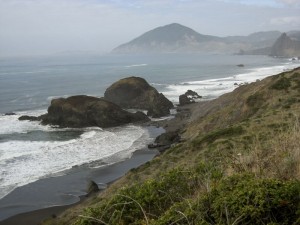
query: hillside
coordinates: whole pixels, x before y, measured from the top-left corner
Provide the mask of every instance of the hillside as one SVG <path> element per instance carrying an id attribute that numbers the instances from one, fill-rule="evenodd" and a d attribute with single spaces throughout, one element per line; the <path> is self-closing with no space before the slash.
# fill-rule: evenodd
<path id="1" fill-rule="evenodd" d="M 251 84 L 240 86 L 232 92 L 224 95 L 212 101 L 192 104 L 187 108 L 181 109 L 184 114 L 179 113 L 173 122 L 181 121 L 188 124 L 180 130 L 183 142 L 178 143 L 146 164 L 130 171 L 126 176 L 114 183 L 102 193 L 89 199 L 82 204 L 70 209 L 57 218 L 45 222 L 44 224 L 138 224 L 266 224 L 299 224 L 300 196 L 300 127 L 299 123 L 300 107 L 300 68 L 279 74 Z"/>
<path id="2" fill-rule="evenodd" d="M 260 32 L 245 36 L 217 37 L 218 36 L 204 35 L 199 33 L 188 27 L 175 23 L 160 27 L 159 27 L 147 32 L 131 41 L 127 43 L 123 44 L 112 50 L 112 53 L 120 53 L 124 54 L 133 53 L 166 53 L 173 52 L 171 53 L 186 52 L 204 52 L 227 53 L 237 53 L 240 49 L 249 50 L 271 46 L 280 35 L 279 31 Z"/>

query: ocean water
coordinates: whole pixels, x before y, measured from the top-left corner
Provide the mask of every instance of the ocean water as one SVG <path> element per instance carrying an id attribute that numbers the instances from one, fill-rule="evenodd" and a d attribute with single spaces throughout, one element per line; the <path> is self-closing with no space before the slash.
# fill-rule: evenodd
<path id="1" fill-rule="evenodd" d="M 38 122 L 18 121 L 18 117 L 22 115 L 40 115 L 46 112 L 52 98 L 83 94 L 98 96 L 102 96 L 109 85 L 121 78 L 132 76 L 139 76 L 144 78 L 167 97 L 176 104 L 180 95 L 190 89 L 196 91 L 205 99 L 213 99 L 222 94 L 233 90 L 238 84 L 250 82 L 300 66 L 299 61 L 261 56 L 213 55 L 203 55 L 193 54 L 179 55 L 165 54 L 167 55 L 133 56 L 61 56 L 0 59 L 0 199 L 16 188 L 43 178 L 61 175 L 73 167 L 84 165 L 95 167 L 117 162 L 129 157 L 136 150 L 142 148 L 153 140 L 147 128 L 131 125 L 107 129 L 96 128 L 74 129 L 61 129 L 49 126 L 42 126 Z M 3 115 L 11 112 L 17 115 Z M 237 64 L 244 64 L 244 67 L 238 67 Z"/>

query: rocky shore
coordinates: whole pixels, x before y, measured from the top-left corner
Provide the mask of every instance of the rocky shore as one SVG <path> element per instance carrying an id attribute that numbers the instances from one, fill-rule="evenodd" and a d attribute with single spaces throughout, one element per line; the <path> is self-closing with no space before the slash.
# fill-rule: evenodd
<path id="1" fill-rule="evenodd" d="M 183 131 L 184 126 L 189 122 L 191 112 L 199 103 L 182 106 L 178 106 L 177 109 L 178 113 L 173 118 L 159 121 L 149 121 L 143 124 L 143 126 L 151 126 L 164 128 L 165 132 L 161 134 L 157 134 L 154 143 L 149 145 L 148 149 L 140 150 L 134 153 L 131 158 L 115 165 L 103 169 L 104 172 L 99 171 L 98 174 L 100 173 L 103 178 L 97 178 L 96 181 L 101 182 L 109 181 L 109 184 L 123 175 L 132 168 L 135 168 L 145 163 L 156 155 L 162 153 L 174 144 L 185 141 L 179 136 Z M 74 204 L 46 208 L 16 215 L 0 222 L 0 225 L 10 225 L 19 224 L 17 225 L 37 224 L 48 219 L 55 218 L 69 208 L 79 205 L 86 204 L 96 195 L 92 193 L 82 197 L 80 201 Z M 50 187 L 55 184 L 50 181 L 45 180 L 44 184 Z M 110 178 L 107 180 L 105 174 L 110 174 Z M 86 191 L 88 193 L 89 186 L 87 186 Z M 62 186 L 64 182 L 60 182 Z"/>
<path id="2" fill-rule="evenodd" d="M 53 99 L 47 113 L 38 117 L 30 116 L 23 116 L 18 119 L 21 120 L 39 121 L 44 125 L 54 125 L 62 128 L 67 127 L 79 128 L 84 127 L 95 126 L 103 128 L 123 125 L 124 124 L 133 123 L 148 127 L 162 127 L 165 131 L 163 134 L 157 133 L 154 143 L 150 144 L 146 150 L 138 151 L 129 159 L 121 163 L 120 171 L 117 173 L 108 168 L 113 178 L 109 181 L 111 182 L 119 177 L 119 172 L 123 173 L 146 162 L 155 156 L 169 148 L 174 144 L 183 141 L 180 136 L 183 128 L 188 121 L 193 104 L 178 107 L 174 118 L 162 120 L 150 120 L 148 116 L 156 117 L 170 115 L 170 109 L 175 106 L 160 93 L 159 93 L 142 78 L 131 77 L 120 81 L 108 88 L 104 98 L 98 98 L 90 96 L 81 95 L 64 98 Z M 0 222 L 1 225 L 10 224 L 37 224 L 41 221 L 49 218 L 53 218 L 75 204 L 40 209 L 26 213 L 22 213 Z M 132 113 L 122 108 L 135 108 L 149 111 L 147 115 L 140 111 Z M 83 197 L 83 201 L 87 201 L 93 194 Z M 114 96 L 115 101 L 118 105 L 108 100 L 114 100 L 107 96 Z M 121 96 L 122 102 L 116 102 L 117 96 Z M 47 186 L 51 187 L 53 180 L 48 182 L 46 179 Z M 29 184 L 27 189 L 31 190 L 31 184 Z M 38 196 L 44 192 L 41 190 Z M 130 89 L 124 89 L 124 85 L 128 88 Z M 124 101 L 127 105 L 121 104 Z M 128 91 L 128 95 L 125 95 L 126 91 Z M 121 89 L 115 88 L 116 87 L 121 87 Z"/>

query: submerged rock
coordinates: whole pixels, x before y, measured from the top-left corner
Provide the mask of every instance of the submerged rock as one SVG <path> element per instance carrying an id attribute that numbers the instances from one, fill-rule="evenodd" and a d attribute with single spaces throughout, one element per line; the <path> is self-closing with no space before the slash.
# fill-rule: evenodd
<path id="1" fill-rule="evenodd" d="M 25 116 L 20 116 L 18 119 L 18 120 L 23 121 L 23 120 L 36 121 L 40 121 L 42 117 L 31 116 L 23 115 Z"/>
<path id="2" fill-rule="evenodd" d="M 48 109 L 48 113 L 42 116 L 42 124 L 57 125 L 61 127 L 83 127 L 96 126 L 104 128 L 122 125 L 129 123 L 140 122 L 145 122 L 150 120 L 143 112 L 132 113 L 125 111 L 115 104 L 99 98 L 88 96 L 82 95 L 65 98 L 53 99 Z"/>
<path id="3" fill-rule="evenodd" d="M 138 77 L 128 77 L 130 78 L 125 78 L 118 81 L 111 85 L 105 92 L 104 97 L 105 99 L 114 103 L 122 107 L 127 109 L 131 108 L 148 110 L 148 115 L 154 117 L 160 117 L 165 116 L 170 114 L 170 110 L 173 106 L 172 102 L 167 99 L 164 95 L 160 93 L 153 87 L 148 84 L 145 79 Z"/>

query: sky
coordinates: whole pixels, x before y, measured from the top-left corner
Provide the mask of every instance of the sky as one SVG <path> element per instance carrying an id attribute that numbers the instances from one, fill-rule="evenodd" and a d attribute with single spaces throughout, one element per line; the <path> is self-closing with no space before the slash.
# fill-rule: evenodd
<path id="1" fill-rule="evenodd" d="M 202 34 L 206 34 L 220 36 L 247 35 L 253 32 L 275 30 L 283 32 L 294 30 L 300 30 L 300 0 L 125 0 L 0 0 L 0 56 L 42 55 L 73 51 L 95 52 L 100 54 L 109 52 L 119 45 L 125 43 L 154 28 L 176 22 L 189 27 Z"/>

